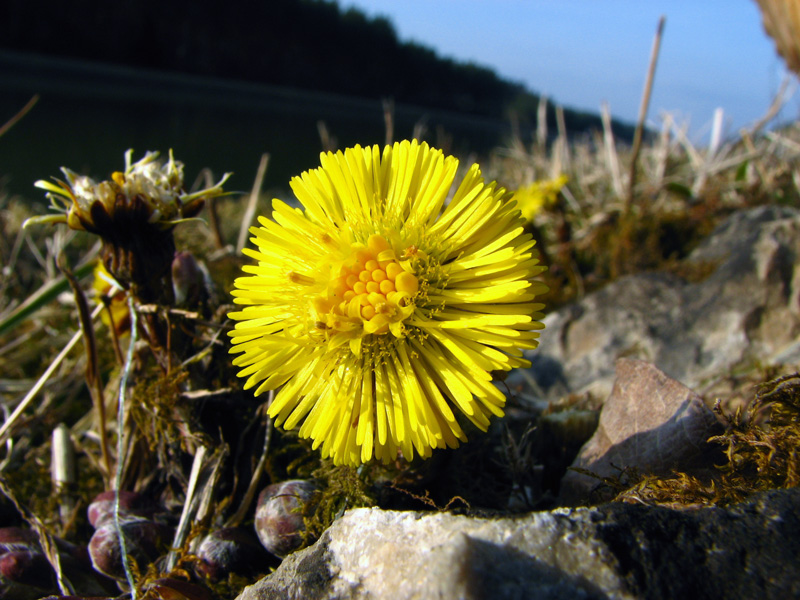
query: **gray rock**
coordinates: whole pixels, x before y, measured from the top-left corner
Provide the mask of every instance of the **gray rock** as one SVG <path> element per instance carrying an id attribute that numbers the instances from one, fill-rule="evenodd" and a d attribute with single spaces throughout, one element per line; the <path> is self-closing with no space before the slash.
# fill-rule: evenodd
<path id="1" fill-rule="evenodd" d="M 800 355 L 796 345 L 800 325 L 800 210 L 770 205 L 733 214 L 686 259 L 688 265 L 715 265 L 713 272 L 701 282 L 690 283 L 670 274 L 642 274 L 619 279 L 578 302 L 547 316 L 538 349 L 530 354 L 532 368 L 512 373 L 507 380 L 510 386 L 549 400 L 570 393 L 590 392 L 602 400 L 610 392 L 614 376 L 614 362 L 621 357 L 637 358 L 653 363 L 667 374 L 701 393 L 709 382 L 732 368 L 749 362 L 789 364 Z"/>
<path id="2" fill-rule="evenodd" d="M 470 600 L 635 598 L 660 599 L 800 598 L 800 489 L 767 492 L 751 502 L 727 509 L 710 508 L 684 512 L 642 505 L 608 504 L 594 508 L 562 509 L 512 518 L 481 519 L 442 513 L 397 512 L 368 509 L 351 510 L 329 528 L 314 546 L 289 556 L 273 574 L 244 590 L 237 600 L 346 600 L 465 599 Z"/>
<path id="3" fill-rule="evenodd" d="M 722 431 L 720 425 L 713 413 L 696 393 L 648 363 L 632 359 L 618 359 L 616 367 L 616 376 L 611 394 L 603 405 L 597 429 L 591 438 L 581 449 L 572 466 L 590 471 L 601 477 L 619 475 L 619 468 L 635 468 L 641 472 L 667 476 L 675 469 L 686 471 L 694 468 L 711 467 L 708 460 L 716 457 L 709 449 L 708 438 Z M 561 481 L 560 502 L 567 504 L 578 504 L 587 502 L 590 491 L 599 483 L 596 479 L 575 471 L 568 471 Z"/>

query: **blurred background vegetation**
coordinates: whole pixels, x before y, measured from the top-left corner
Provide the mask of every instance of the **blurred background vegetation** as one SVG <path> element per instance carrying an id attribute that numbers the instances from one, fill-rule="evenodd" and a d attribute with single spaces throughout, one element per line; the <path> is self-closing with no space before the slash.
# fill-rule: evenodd
<path id="1" fill-rule="evenodd" d="M 519 83 L 502 79 L 492 69 L 441 57 L 424 45 L 401 42 L 388 19 L 368 17 L 356 9 L 344 10 L 329 0 L 276 0 L 258 3 L 177 0 L 128 3 L 82 0 L 75 2 L 7 0 L 0 5 L 0 121 L 10 118 L 35 92 L 41 95 L 38 106 L 0 145 L 0 164 L 9 191 L 30 196 L 32 182 L 65 165 L 97 177 L 116 168 L 114 162 L 129 146 L 139 151 L 173 148 L 186 164 L 203 164 L 215 172 L 234 171 L 233 187 L 249 189 L 262 152 L 272 155 L 265 186 L 286 189 L 289 178 L 315 163 L 320 146 L 384 143 L 386 114 L 393 115 L 394 139 L 421 137 L 451 153 L 484 155 L 517 134 L 526 139 L 536 127 L 540 97 Z M 564 109 L 561 123 L 571 137 L 602 128 L 599 115 Z M 614 121 L 611 127 L 619 140 L 631 140 L 634 127 Z M 544 113 L 550 132 L 556 132 L 558 114 L 551 105 Z"/>

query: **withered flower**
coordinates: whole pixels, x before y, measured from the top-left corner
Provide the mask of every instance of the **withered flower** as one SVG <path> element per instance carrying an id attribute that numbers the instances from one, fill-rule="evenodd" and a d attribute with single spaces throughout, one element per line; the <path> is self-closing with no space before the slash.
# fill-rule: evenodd
<path id="1" fill-rule="evenodd" d="M 188 194 L 184 189 L 183 163 L 175 160 L 170 150 L 168 162 L 162 164 L 158 159 L 158 152 L 147 152 L 141 160 L 132 163 L 132 149 L 125 153 L 125 171 L 112 173 L 110 180 L 98 182 L 87 176 L 80 175 L 65 167 L 61 169 L 67 180 L 37 181 L 35 186 L 45 190 L 57 214 L 39 216 L 26 220 L 25 225 L 49 223 L 66 223 L 70 228 L 97 234 L 103 241 L 103 262 L 106 269 L 123 287 L 128 288 L 132 285 L 147 289 L 149 282 L 160 279 L 169 273 L 175 249 L 172 233 L 174 226 L 197 215 L 207 199 L 225 194 L 221 186 L 228 179 L 229 173 L 212 187 Z M 159 298 L 140 298 L 145 301 L 155 301 Z"/>

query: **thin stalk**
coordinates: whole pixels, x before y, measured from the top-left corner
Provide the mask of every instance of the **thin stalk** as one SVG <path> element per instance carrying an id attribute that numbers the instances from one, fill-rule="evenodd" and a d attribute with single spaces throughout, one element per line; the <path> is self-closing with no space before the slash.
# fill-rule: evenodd
<path id="1" fill-rule="evenodd" d="M 198 479 L 205 462 L 206 454 L 206 447 L 201 445 L 195 454 L 182 511 L 175 533 L 171 549 L 168 554 L 165 566 L 165 571 L 170 572 L 174 567 L 178 558 L 178 553 L 182 547 L 189 532 L 189 526 L 191 522 L 192 513 L 196 493 Z"/>
<path id="2" fill-rule="evenodd" d="M 39 94 L 35 94 L 26 104 L 22 109 L 8 121 L 0 127 L 0 136 L 4 135 L 8 130 L 12 127 L 28 113 L 39 100 Z"/>
<path id="3" fill-rule="evenodd" d="M 385 145 L 391 145 L 394 140 L 394 117 L 395 107 L 394 100 L 386 98 L 382 101 L 385 129 Z"/>
<path id="4" fill-rule="evenodd" d="M 603 103 L 601 107 L 601 119 L 603 126 L 603 141 L 608 169 L 610 173 L 614 190 L 616 196 L 621 200 L 623 196 L 623 187 L 620 172 L 619 161 L 614 138 L 609 107 L 607 103 Z"/>
<path id="5" fill-rule="evenodd" d="M 637 174 L 637 167 L 638 157 L 641 147 L 644 124 L 648 110 L 652 89 L 657 61 L 660 49 L 661 40 L 665 23 L 665 16 L 662 15 L 659 20 L 651 52 L 650 61 L 645 84 L 643 95 L 641 100 L 637 124 L 634 135 L 631 160 L 628 193 L 626 198 L 625 209 L 626 214 L 630 211 L 633 200 L 635 183 Z"/>
<path id="6" fill-rule="evenodd" d="M 72 494 L 76 481 L 75 451 L 71 441 L 69 428 L 64 423 L 60 423 L 53 430 L 51 437 L 51 473 L 54 486 L 59 498 L 59 511 L 62 521 L 62 527 L 72 516 L 75 505 L 75 499 Z"/>
<path id="7" fill-rule="evenodd" d="M 219 219 L 216 208 L 216 203 L 217 197 L 211 196 L 206 201 L 209 223 L 216 249 L 223 249 L 226 245 L 220 227 Z M 204 169 L 202 175 L 205 181 L 205 188 L 210 188 L 214 186 L 213 175 L 209 169 Z"/>
<path id="8" fill-rule="evenodd" d="M 95 333 L 86 298 L 76 279 L 64 264 L 59 264 L 72 289 L 78 311 L 79 319 L 84 339 L 84 344 L 87 360 L 85 377 L 97 414 L 97 424 L 103 463 L 103 475 L 104 483 L 109 483 L 111 474 L 111 466 L 107 435 L 104 395 L 97 357 L 97 349 Z M 59 262 L 63 263 L 63 255 L 61 255 Z"/>
<path id="9" fill-rule="evenodd" d="M 117 531 L 123 565 L 127 581 L 131 591 L 131 600 L 137 600 L 136 587 L 130 564 L 125 538 L 120 522 L 120 516 L 119 493 L 121 485 L 124 459 L 124 424 L 126 391 L 134 360 L 134 351 L 137 339 L 137 315 L 133 295 L 129 294 L 128 303 L 130 313 L 131 325 L 130 339 L 124 368 L 121 375 L 119 388 L 117 426 L 118 430 L 117 445 L 117 462 L 115 475 L 114 518 L 115 526 Z"/>
<path id="10" fill-rule="evenodd" d="M 546 147 L 548 134 L 547 117 L 547 108 L 548 100 L 546 96 L 540 96 L 537 108 L 537 116 L 536 139 L 537 146 L 543 156 Z"/>
<path id="11" fill-rule="evenodd" d="M 565 120 L 564 111 L 562 105 L 556 105 L 556 120 L 558 135 L 556 143 L 558 148 L 558 154 L 559 168 L 557 173 L 552 169 L 550 175 L 554 178 L 561 174 L 570 170 L 571 166 L 570 149 Z"/>
<path id="12" fill-rule="evenodd" d="M 250 226 L 255 215 L 258 198 L 266 171 L 268 164 L 270 155 L 266 153 L 262 155 L 246 209 L 243 217 L 238 239 L 237 244 L 237 254 L 241 254 L 247 240 L 247 236 Z"/>

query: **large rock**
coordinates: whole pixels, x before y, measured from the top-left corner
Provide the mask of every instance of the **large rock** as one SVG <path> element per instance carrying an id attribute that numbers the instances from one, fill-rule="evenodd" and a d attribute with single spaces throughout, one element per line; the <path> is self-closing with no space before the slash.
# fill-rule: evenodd
<path id="1" fill-rule="evenodd" d="M 797 342 L 800 326 L 800 211 L 788 207 L 768 206 L 737 213 L 728 218 L 685 260 L 688 266 L 713 269 L 710 275 L 698 283 L 688 283 L 679 277 L 662 273 L 637 275 L 619 279 L 578 302 L 547 316 L 539 348 L 529 355 L 533 365 L 529 370 L 510 374 L 507 382 L 549 400 L 570 393 L 591 392 L 602 400 L 611 392 L 615 361 L 622 356 L 649 361 L 675 379 L 702 393 L 709 380 L 745 363 L 779 363 L 794 366 L 800 363 L 800 346 Z"/>
<path id="2" fill-rule="evenodd" d="M 273 574 L 244 590 L 237 600 L 346 600 L 464 599 L 468 600 L 629 598 L 717 600 L 747 598 L 780 599 L 800 597 L 800 489 L 771 491 L 748 503 L 726 509 L 712 508 L 684 512 L 640 505 L 608 504 L 594 508 L 562 509 L 512 518 L 484 519 L 441 513 L 400 512 L 363 509 L 349 511 L 329 528 L 314 546 L 289 556 Z"/>

